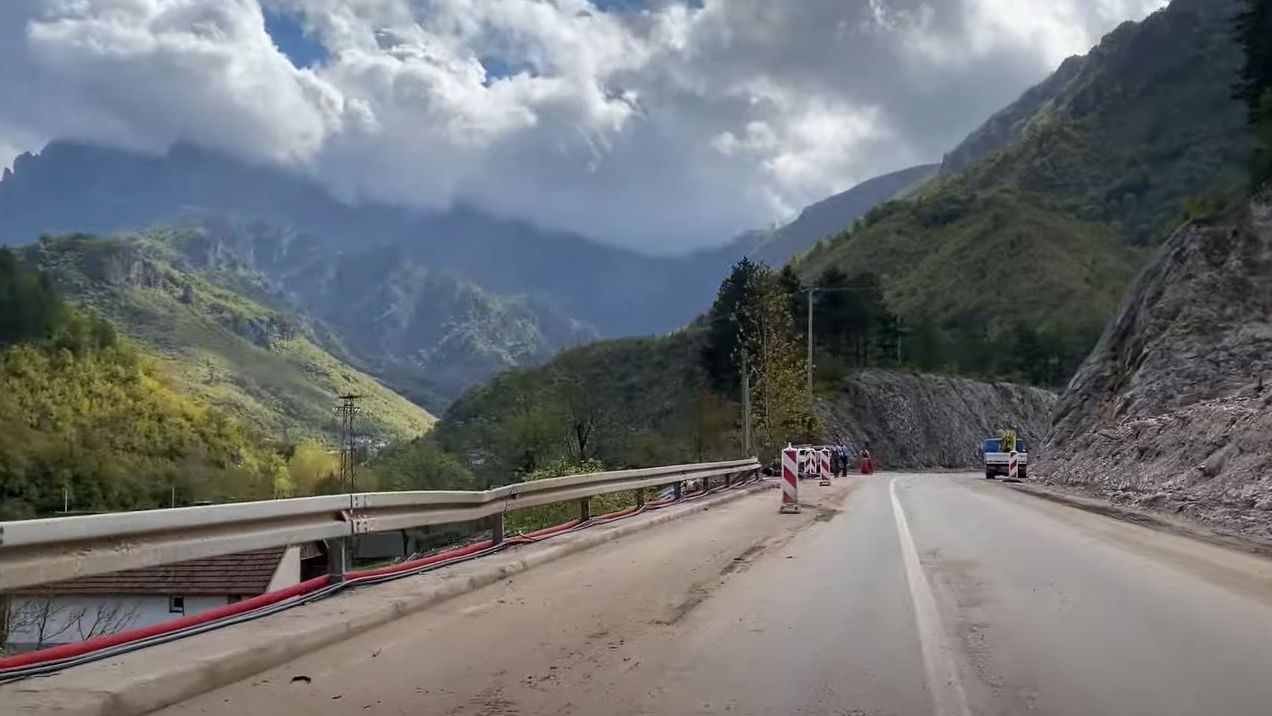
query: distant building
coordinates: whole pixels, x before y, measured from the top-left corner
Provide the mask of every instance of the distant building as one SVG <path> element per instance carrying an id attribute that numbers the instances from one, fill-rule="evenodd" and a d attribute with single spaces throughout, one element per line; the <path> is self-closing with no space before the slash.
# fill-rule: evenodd
<path id="1" fill-rule="evenodd" d="M 298 583 L 303 573 L 308 574 L 326 562 L 320 545 L 308 544 L 240 553 L 168 565 L 90 576 L 10 592 L 7 609 L 0 609 L 4 617 L 5 650 L 15 652 L 74 642 L 189 616 Z"/>

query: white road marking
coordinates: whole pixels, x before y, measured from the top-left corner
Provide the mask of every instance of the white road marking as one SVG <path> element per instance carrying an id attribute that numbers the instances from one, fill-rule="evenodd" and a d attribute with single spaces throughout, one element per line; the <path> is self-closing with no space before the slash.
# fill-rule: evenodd
<path id="1" fill-rule="evenodd" d="M 920 563 L 918 553 L 896 490 L 896 478 L 892 478 L 889 487 L 890 495 L 910 591 L 916 614 L 916 624 L 920 640 L 926 678 L 932 698 L 935 716 L 970 716 L 971 712 L 958 674 L 954 651 L 942 626 L 934 594 Z"/>

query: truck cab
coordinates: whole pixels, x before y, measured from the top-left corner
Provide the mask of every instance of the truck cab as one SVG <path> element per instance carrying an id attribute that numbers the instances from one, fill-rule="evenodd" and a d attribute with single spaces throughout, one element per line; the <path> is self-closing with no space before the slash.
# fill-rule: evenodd
<path id="1" fill-rule="evenodd" d="M 1003 452 L 1002 445 L 1003 441 L 999 438 L 989 438 L 984 441 L 982 448 L 986 479 L 992 479 L 998 476 L 1006 477 L 1008 473 L 1009 452 Z M 1028 451 L 1028 444 L 1024 439 L 1016 438 L 1016 449 L 1018 465 L 1018 478 L 1027 479 Z"/>

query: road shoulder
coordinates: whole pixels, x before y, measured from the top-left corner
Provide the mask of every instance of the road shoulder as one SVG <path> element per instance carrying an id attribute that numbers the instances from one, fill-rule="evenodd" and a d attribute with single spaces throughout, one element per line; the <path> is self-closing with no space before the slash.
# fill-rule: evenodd
<path id="1" fill-rule="evenodd" d="M 411 614 L 563 557 L 763 491 L 771 491 L 776 483 L 766 482 L 554 539 L 545 543 L 514 548 L 504 553 L 440 570 L 422 577 L 407 578 L 293 609 L 276 615 L 71 669 L 48 677 L 30 679 L 0 686 L 0 698 L 7 714 L 59 713 L 69 716 L 128 716 L 147 713 L 248 677 Z"/>
<path id="2" fill-rule="evenodd" d="M 1107 499 L 1078 494 L 1049 485 L 1025 482 L 1003 483 L 1020 494 L 1049 501 L 1156 530 L 1205 542 L 1210 544 L 1264 557 L 1272 558 L 1272 543 L 1233 532 L 1212 529 L 1196 523 L 1175 518 L 1160 513 L 1123 506 Z"/>

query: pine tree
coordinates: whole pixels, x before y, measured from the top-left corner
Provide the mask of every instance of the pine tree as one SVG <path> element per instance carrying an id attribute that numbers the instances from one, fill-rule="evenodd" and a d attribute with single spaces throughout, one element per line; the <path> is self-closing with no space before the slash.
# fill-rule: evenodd
<path id="1" fill-rule="evenodd" d="M 1272 0 L 1246 0 L 1245 7 L 1237 16 L 1235 22 L 1237 41 L 1244 51 L 1246 60 L 1235 86 L 1235 96 L 1246 103 L 1252 125 L 1257 124 L 1264 94 L 1272 87 Z"/>
<path id="2" fill-rule="evenodd" d="M 787 297 L 796 333 L 802 339 L 806 339 L 807 311 L 807 290 L 803 283 L 790 264 L 786 264 L 778 274 L 778 281 L 781 288 Z"/>
<path id="3" fill-rule="evenodd" d="M 883 321 L 891 316 L 884 298 L 881 280 L 872 272 L 866 271 L 851 277 L 850 283 L 854 288 L 854 311 L 850 318 L 850 329 L 854 346 L 854 353 L 859 366 L 864 367 L 869 364 L 874 346 L 879 338 L 879 331 Z"/>
<path id="4" fill-rule="evenodd" d="M 1272 90 L 1268 90 L 1264 94 L 1261 106 L 1261 114 L 1254 131 L 1255 145 L 1252 158 L 1252 180 L 1256 187 L 1272 181 Z"/>
<path id="5" fill-rule="evenodd" d="M 860 299 L 851 291 L 826 290 L 817 294 L 815 301 L 815 323 L 814 330 L 816 342 L 820 348 L 836 355 L 846 355 L 854 324 L 854 316 L 860 314 Z M 839 289 L 849 287 L 849 277 L 840 269 L 833 265 L 826 268 L 818 278 L 817 287 L 824 289 Z"/>
<path id="6" fill-rule="evenodd" d="M 741 324 L 749 318 L 743 308 L 755 292 L 762 266 L 744 257 L 733 268 L 729 276 L 721 283 L 716 299 L 707 315 L 708 328 L 706 342 L 702 350 L 701 361 L 711 385 L 715 390 L 731 395 L 738 391 L 740 365 L 739 336 L 748 332 L 748 327 Z"/>
<path id="7" fill-rule="evenodd" d="M 756 276 L 743 311 L 739 341 L 753 357 L 749 364 L 754 406 L 755 434 L 762 453 L 767 455 L 789 441 L 811 440 L 816 430 L 805 385 L 805 356 L 795 329 L 788 296 L 778 276 L 763 266 Z"/>
<path id="8" fill-rule="evenodd" d="M 64 306 L 57 297 L 47 274 L 35 272 L 26 266 L 12 249 L 0 248 L 0 346 L 26 340 L 48 338 L 66 312 Z"/>
<path id="9" fill-rule="evenodd" d="M 1235 86 L 1235 96 L 1247 104 L 1250 125 L 1255 135 L 1255 147 L 1252 159 L 1252 178 L 1256 186 L 1272 180 L 1272 0 L 1246 0 L 1245 8 L 1237 15 L 1235 35 L 1245 54 L 1245 62 Z"/>
<path id="10" fill-rule="evenodd" d="M 906 332 L 898 316 L 883 308 L 876 318 L 873 345 L 875 362 L 879 365 L 899 365 L 901 361 L 901 348 Z"/>

